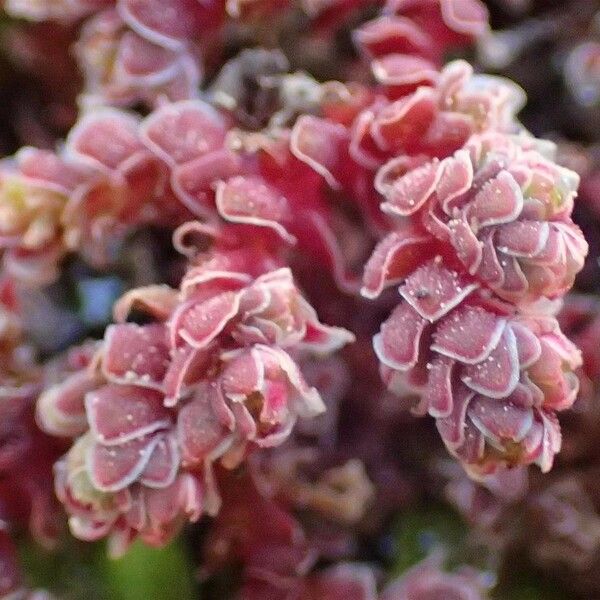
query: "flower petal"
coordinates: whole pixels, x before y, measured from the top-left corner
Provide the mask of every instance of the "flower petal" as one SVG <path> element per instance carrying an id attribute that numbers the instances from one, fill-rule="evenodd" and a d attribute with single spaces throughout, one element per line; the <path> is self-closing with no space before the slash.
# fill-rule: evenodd
<path id="1" fill-rule="evenodd" d="M 434 342 L 430 349 L 466 364 L 476 364 L 484 360 L 497 345 L 504 330 L 506 321 L 479 307 L 460 307 L 439 323 L 433 335 Z"/>
<path id="2" fill-rule="evenodd" d="M 466 365 L 463 369 L 461 379 L 469 388 L 483 395 L 493 398 L 503 398 L 509 395 L 515 388 L 519 379 L 519 365 L 517 344 L 515 335 L 510 327 L 505 327 L 499 342 L 486 359 L 478 364 Z"/>
<path id="3" fill-rule="evenodd" d="M 97 390 L 86 393 L 85 404 L 90 428 L 95 438 L 104 445 L 118 445 L 169 426 L 171 422 L 168 410 L 164 408 L 162 394 L 153 390 L 127 385 L 108 384 Z"/>
<path id="4" fill-rule="evenodd" d="M 130 323 L 109 326 L 106 330 L 104 341 L 102 363 L 102 370 L 107 379 L 115 383 L 132 384 L 161 390 L 163 381 L 169 362 L 169 348 L 167 344 L 167 330 L 164 324 L 152 324 L 141 326 Z"/>
<path id="5" fill-rule="evenodd" d="M 470 283 L 457 273 L 446 268 L 438 260 L 434 259 L 411 275 L 399 289 L 400 295 L 425 319 L 434 322 L 454 308 L 465 298 L 478 287 L 476 283 Z"/>
<path id="6" fill-rule="evenodd" d="M 402 371 L 406 371 L 415 366 L 418 360 L 421 337 L 428 322 L 418 314 L 414 310 L 408 303 L 401 303 L 394 310 L 388 319 L 382 324 L 380 333 L 373 337 L 373 348 L 379 360 L 390 368 Z"/>
<path id="7" fill-rule="evenodd" d="M 92 483 L 98 490 L 106 492 L 113 492 L 124 489 L 138 478 L 147 464 L 154 449 L 159 440 L 155 437 L 142 437 L 125 442 L 117 446 L 107 446 L 97 443 L 91 445 L 86 456 L 86 465 Z"/>
<path id="8" fill-rule="evenodd" d="M 163 107 L 156 110 L 141 123 L 140 130 L 140 138 L 147 148 L 171 166 L 180 165 L 197 158 L 222 147 L 225 137 L 226 128 L 224 119 L 212 106 L 199 100 L 192 100 L 167 104 Z"/>

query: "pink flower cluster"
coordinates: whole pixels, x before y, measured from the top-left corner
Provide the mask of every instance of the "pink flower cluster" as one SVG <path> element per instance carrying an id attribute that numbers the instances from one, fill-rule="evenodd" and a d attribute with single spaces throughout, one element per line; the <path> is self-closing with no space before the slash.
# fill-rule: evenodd
<path id="1" fill-rule="evenodd" d="M 86 342 L 38 369 L 30 355 L 20 364 L 21 327 L 9 300 L 0 304 L 0 443 L 0 475 L 29 502 L 25 518 L 46 525 L 50 462 L 54 463 L 54 485 L 74 536 L 86 540 L 108 539 L 112 554 L 122 554 L 135 539 L 161 546 L 205 513 L 216 516 L 207 547 L 243 569 L 242 598 L 477 599 L 488 583 L 468 568 L 449 575 L 433 557 L 378 593 L 374 571 L 350 562 L 319 571 L 318 552 L 283 504 L 343 527 L 365 520 L 366 538 L 402 504 L 398 452 L 390 437 L 402 438 L 394 394 L 411 403 L 414 413 L 433 417 L 443 444 L 473 478 L 486 479 L 506 469 L 534 464 L 548 472 L 562 443 L 558 413 L 571 407 L 579 391 L 580 351 L 562 332 L 555 314 L 582 267 L 589 247 L 571 217 L 580 177 L 557 162 L 553 145 L 532 138 L 516 120 L 525 92 L 506 79 L 479 74 L 464 59 L 443 63 L 447 50 L 463 47 L 488 32 L 488 11 L 480 0 L 389 0 L 351 35 L 358 53 L 344 52 L 343 64 L 356 68 L 356 81 L 320 81 L 301 71 L 290 73 L 286 56 L 271 44 L 295 18 L 332 44 L 340 21 L 356 22 L 373 8 L 361 0 L 305 0 L 298 6 L 274 0 L 8 0 L 9 11 L 33 20 L 84 21 L 75 50 L 83 71 L 82 116 L 56 151 L 25 148 L 0 163 L 0 242 L 3 275 L 38 286 L 58 281 L 64 257 L 77 253 L 88 265 L 110 271 L 123 253 L 128 235 L 151 227 L 174 233 L 173 246 L 186 258 L 168 263 L 168 283 L 130 289 L 114 305 L 114 318 L 98 342 Z M 321 360 L 355 340 L 346 328 L 321 323 L 320 316 L 354 330 L 360 342 L 348 357 L 356 374 L 334 363 L 341 381 L 311 385 L 327 370 Z M 325 428 L 352 421 L 345 439 L 317 434 L 299 423 L 322 413 L 327 405 L 334 407 Z M 40 482 L 16 472 L 17 456 L 40 453 Z M 290 63 L 300 70 L 311 58 L 306 42 Z M 228 55 L 247 47 L 225 64 L 216 59 L 226 38 Z M 0 502 L 14 509 L 11 492 L 0 485 Z M 203 66 L 208 67 L 210 87 L 200 92 Z M 380 502 L 376 516 L 365 514 L 373 496 Z M 362 437 L 356 424 L 375 427 Z M 269 48 L 252 48 L 255 35 Z"/>
<path id="2" fill-rule="evenodd" d="M 202 255 L 187 272 L 178 291 L 161 285 L 129 291 L 115 307 L 116 324 L 110 326 L 88 364 L 42 394 L 38 403 L 38 420 L 44 430 L 54 435 L 76 438 L 71 450 L 56 466 L 57 493 L 70 515 L 71 531 L 82 539 L 96 539 L 110 534 L 113 552 L 120 554 L 137 535 L 149 544 L 161 544 L 170 539 L 186 520 L 197 520 L 203 512 L 217 512 L 219 501 L 214 485 L 212 464 L 218 461 L 227 468 L 236 467 L 253 447 L 276 446 L 288 437 L 298 417 L 309 418 L 325 410 L 318 391 L 307 384 L 296 361 L 304 353 L 328 354 L 354 339 L 350 332 L 321 324 L 311 306 L 301 296 L 287 267 L 257 274 L 247 267 L 260 268 L 254 256 L 245 248 Z M 132 308 L 143 311 L 152 322 L 146 325 L 124 322 Z"/>
<path id="3" fill-rule="evenodd" d="M 224 3 L 215 1 L 203 2 L 191 0 L 60 0 L 45 2 L 26 0 L 9 0 L 6 7 L 10 14 L 37 21 L 53 20 L 67 24 L 89 16 L 83 25 L 76 47 L 76 55 L 85 80 L 84 93 L 80 100 L 87 105 L 130 105 L 140 101 L 154 106 L 160 99 L 177 100 L 197 97 L 202 73 L 202 55 L 218 37 L 218 31 L 226 15 Z"/>
<path id="4" fill-rule="evenodd" d="M 410 165 L 404 156 L 390 160 L 378 172 L 374 183 L 383 197 L 382 211 L 399 219 L 399 227 L 380 242 L 365 269 L 363 295 L 374 299 L 388 286 L 403 280 L 399 290 L 403 300 L 373 340 L 387 385 L 399 393 L 420 392 L 422 410 L 434 416 L 445 445 L 474 474 L 492 473 L 498 466 L 537 463 L 546 472 L 560 446 L 560 430 L 555 412 L 571 407 L 579 386 L 574 371 L 580 364 L 580 354 L 561 332 L 548 300 L 562 297 L 570 288 L 587 255 L 587 244 L 571 216 L 579 176 L 551 161 L 551 148 L 524 135 L 512 136 L 490 131 L 471 137 L 464 147 L 440 161 L 435 159 Z"/>

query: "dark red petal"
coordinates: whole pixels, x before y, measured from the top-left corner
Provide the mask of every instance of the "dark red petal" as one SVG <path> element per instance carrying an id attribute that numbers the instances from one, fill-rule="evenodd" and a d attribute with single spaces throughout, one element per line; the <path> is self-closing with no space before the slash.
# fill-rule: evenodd
<path id="1" fill-rule="evenodd" d="M 400 281 L 432 255 L 432 243 L 428 237 L 407 231 L 396 231 L 387 235 L 376 247 L 365 266 L 361 294 L 365 297 L 372 299 L 380 295 L 384 288 Z"/>

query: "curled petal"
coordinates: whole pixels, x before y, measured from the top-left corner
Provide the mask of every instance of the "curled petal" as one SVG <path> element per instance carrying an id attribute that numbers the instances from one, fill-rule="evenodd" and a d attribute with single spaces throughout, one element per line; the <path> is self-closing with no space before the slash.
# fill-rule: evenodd
<path id="1" fill-rule="evenodd" d="M 436 193 L 439 201 L 445 212 L 451 216 L 451 209 L 471 187 L 473 182 L 473 165 L 470 156 L 466 150 L 460 150 L 453 155 L 442 161 L 442 172 L 436 188 Z"/>
<path id="2" fill-rule="evenodd" d="M 207 460 L 215 460 L 223 454 L 232 443 L 232 437 L 230 429 L 225 425 L 215 410 L 215 404 L 221 401 L 216 397 L 219 393 L 216 385 L 206 384 L 198 388 L 192 400 L 179 411 L 177 422 L 177 432 L 184 465 L 201 465 Z"/>
<path id="3" fill-rule="evenodd" d="M 484 435 L 486 439 L 501 449 L 506 442 L 521 442 L 528 433 L 533 423 L 533 410 L 517 406 L 509 402 L 500 402 L 494 399 L 481 396 L 476 396 L 471 402 L 468 411 L 469 418 Z"/>
<path id="4" fill-rule="evenodd" d="M 87 421 L 84 403 L 84 398 L 86 393 L 93 390 L 101 384 L 101 378 L 84 371 L 73 374 L 63 382 L 53 386 L 42 393 L 37 402 L 37 421 L 42 429 L 51 435 L 75 437 L 84 433 L 87 429 Z"/>
<path id="5" fill-rule="evenodd" d="M 166 326 L 162 324 L 154 324 L 142 326 L 130 323 L 109 326 L 106 330 L 102 364 L 103 372 L 108 380 L 118 383 L 133 384 L 160 390 L 169 362 L 169 349 L 167 343 L 167 333 Z"/>
<path id="6" fill-rule="evenodd" d="M 245 177 L 239 176 L 217 184 L 216 199 L 216 206 L 221 216 L 228 221 L 253 225 L 270 228 L 278 234 L 285 242 L 292 244 L 296 243 L 296 238 L 290 234 L 282 223 L 289 219 L 290 211 L 287 199 L 276 189 L 271 187 L 261 178 L 250 176 Z"/>
<path id="7" fill-rule="evenodd" d="M 177 441 L 173 435 L 166 435 L 164 436 L 157 436 L 158 440 L 140 477 L 140 483 L 151 488 L 164 488 L 170 486 L 175 479 L 179 467 L 180 459 Z"/>
<path id="8" fill-rule="evenodd" d="M 489 29 L 489 13 L 484 3 L 477 0 L 440 0 L 440 6 L 444 22 L 454 31 L 467 35 L 476 37 L 481 35 Z"/>
<path id="9" fill-rule="evenodd" d="M 383 189 L 377 190 L 387 198 L 380 208 L 385 212 L 400 216 L 409 216 L 417 212 L 431 197 L 434 192 L 439 179 L 440 173 L 439 163 L 434 161 L 426 164 L 413 170 Z"/>
<path id="10" fill-rule="evenodd" d="M 105 170 L 115 170 L 122 164 L 136 154 L 144 150 L 138 136 L 138 119 L 130 114 L 119 110 L 106 108 L 96 110 L 84 116 L 70 132 L 67 138 L 65 150 L 68 156 L 96 169 Z"/>
<path id="11" fill-rule="evenodd" d="M 428 410 L 429 414 L 437 418 L 442 417 L 447 417 L 451 414 L 453 407 L 453 399 L 452 378 L 454 365 L 454 361 L 446 356 L 442 356 L 435 359 L 429 366 L 429 374 L 427 384 L 426 395 Z"/>
<path id="12" fill-rule="evenodd" d="M 188 346 L 175 349 L 163 381 L 163 389 L 165 394 L 164 403 L 165 406 L 175 406 L 180 399 L 187 393 L 192 384 L 196 383 L 201 379 L 210 363 L 210 356 L 207 351 Z"/>
<path id="13" fill-rule="evenodd" d="M 117 446 L 106 446 L 96 443 L 90 446 L 86 459 L 87 469 L 94 487 L 103 492 L 113 492 L 124 489 L 138 478 L 148 463 L 150 457 L 159 441 L 157 437 L 142 437 L 127 441 Z"/>
<path id="14" fill-rule="evenodd" d="M 113 311 L 115 321 L 123 323 L 134 309 L 138 309 L 160 321 L 166 320 L 176 307 L 178 300 L 178 292 L 166 285 L 152 285 L 131 290 L 123 295 L 115 304 Z"/>
<path id="15" fill-rule="evenodd" d="M 386 86 L 402 86 L 402 89 L 420 86 L 432 85 L 437 81 L 438 75 L 438 71 L 434 63 L 421 57 L 417 56 L 402 54 L 388 54 L 373 61 L 371 67 L 376 80 Z"/>
<path id="16" fill-rule="evenodd" d="M 195 0 L 120 0 L 117 5 L 119 13 L 125 22 L 135 31 L 144 38 L 166 48 L 177 50 L 183 47 L 187 38 L 193 36 L 200 24 L 199 19 L 202 5 Z"/>
<path id="17" fill-rule="evenodd" d="M 365 297 L 371 299 L 378 297 L 385 288 L 401 281 L 420 264 L 431 256 L 431 239 L 425 236 L 399 231 L 388 234 L 376 247 L 365 266 L 361 294 Z"/>
<path id="18" fill-rule="evenodd" d="M 172 327 L 177 334 L 193 347 L 199 349 L 206 347 L 227 325 L 238 313 L 240 301 L 240 292 L 224 292 L 201 303 L 191 302 L 183 306 L 180 312 L 176 313 L 173 317 Z"/>
<path id="19" fill-rule="evenodd" d="M 539 360 L 542 350 L 541 344 L 537 336 L 527 327 L 522 324 L 513 321 L 510 326 L 515 336 L 517 344 L 518 357 L 521 369 L 526 369 Z"/>
<path id="20" fill-rule="evenodd" d="M 215 182 L 228 179 L 238 174 L 242 169 L 242 163 L 239 156 L 226 149 L 221 149 L 201 156 L 174 167 L 171 174 L 171 183 L 173 190 L 179 199 L 194 215 L 205 218 L 214 218 L 215 214 L 214 199 L 214 186 Z"/>
<path id="21" fill-rule="evenodd" d="M 337 189 L 341 186 L 336 175 L 343 166 L 340 162 L 345 156 L 344 148 L 348 145 L 348 133 L 345 127 L 336 123 L 309 115 L 301 115 L 293 127 L 290 139 L 290 149 L 294 156 L 307 164 L 323 177 L 332 188 Z"/>
<path id="22" fill-rule="evenodd" d="M 407 303 L 401 303 L 392 313 L 390 317 L 382 324 L 381 331 L 373 339 L 373 347 L 377 356 L 382 363 L 393 369 L 406 371 L 415 366 L 418 360 L 421 337 L 427 325 L 427 321 L 415 312 L 413 308 Z"/>
<path id="23" fill-rule="evenodd" d="M 468 306 L 459 308 L 440 322 L 433 335 L 434 342 L 430 349 L 466 364 L 477 364 L 487 358 L 492 350 L 498 345 L 506 324 L 505 320 L 481 308 Z"/>
<path id="24" fill-rule="evenodd" d="M 212 106 L 199 100 L 191 100 L 168 104 L 155 111 L 143 121 L 140 127 L 140 137 L 145 146 L 171 166 L 180 165 L 205 155 L 210 152 L 221 148 L 225 138 L 226 128 L 224 119 Z"/>
<path id="25" fill-rule="evenodd" d="M 459 386 L 455 392 L 453 405 L 451 413 L 446 417 L 440 418 L 436 420 L 436 425 L 443 440 L 449 449 L 453 450 L 460 447 L 465 442 L 466 416 L 469 404 L 476 394 L 464 386 Z"/>
<path id="26" fill-rule="evenodd" d="M 501 171 L 496 177 L 485 184 L 481 191 L 477 193 L 469 212 L 469 220 L 474 222 L 478 228 L 491 225 L 511 222 L 519 216 L 523 207 L 523 193 L 514 178 L 506 171 Z"/>
<path id="27" fill-rule="evenodd" d="M 519 364 L 516 337 L 511 327 L 505 327 L 498 343 L 486 359 L 479 363 L 465 366 L 461 378 L 468 387 L 481 394 L 493 398 L 502 398 L 508 396 L 515 388 L 519 379 Z"/>
<path id="28" fill-rule="evenodd" d="M 547 244 L 550 232 L 550 227 L 547 222 L 531 221 L 515 221 L 517 222 L 508 223 L 499 227 L 496 234 L 496 242 L 498 249 L 504 253 L 512 256 L 530 258 L 537 256 L 543 251 Z"/>
<path id="29" fill-rule="evenodd" d="M 427 52 L 431 44 L 431 39 L 423 29 L 419 28 L 413 20 L 404 17 L 392 15 L 386 15 L 367 22 L 353 31 L 353 38 L 356 45 L 366 54 L 373 56 L 379 56 L 394 53 L 400 53 L 421 55 Z"/>
<path id="30" fill-rule="evenodd" d="M 433 323 L 458 305 L 461 301 L 477 288 L 476 283 L 469 283 L 457 273 L 444 267 L 440 261 L 434 260 L 419 269 L 408 278 L 399 290 L 402 297 L 424 318 Z"/>
<path id="31" fill-rule="evenodd" d="M 133 439 L 142 437 L 160 429 L 168 427 L 171 422 L 169 412 L 163 406 L 162 395 L 154 390 L 125 385 L 108 384 L 97 390 L 88 393 L 85 398 L 86 411 L 90 428 L 95 438 L 104 445 L 118 445 Z"/>

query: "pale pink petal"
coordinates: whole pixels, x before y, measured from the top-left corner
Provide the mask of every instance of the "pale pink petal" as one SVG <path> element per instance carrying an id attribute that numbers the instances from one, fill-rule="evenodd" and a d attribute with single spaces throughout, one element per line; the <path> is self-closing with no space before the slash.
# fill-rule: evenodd
<path id="1" fill-rule="evenodd" d="M 144 38 L 164 47 L 174 49 L 181 49 L 187 39 L 197 33 L 201 23 L 200 18 L 202 4 L 195 0 L 119 0 L 117 7 L 122 18 L 131 28 Z"/>
<path id="2" fill-rule="evenodd" d="M 515 388 L 519 379 L 519 364 L 517 346 L 515 335 L 510 327 L 505 327 L 499 342 L 486 359 L 475 365 L 466 365 L 463 369 L 461 379 L 469 388 L 483 395 L 493 398 L 502 398 L 508 396 Z"/>
<path id="3" fill-rule="evenodd" d="M 166 326 L 162 324 L 152 324 L 141 326 L 130 323 L 108 326 L 105 333 L 102 366 L 102 370 L 107 379 L 116 383 L 132 384 L 161 390 L 163 381 L 169 362 L 169 351 Z"/>
<path id="4" fill-rule="evenodd" d="M 140 130 L 140 136 L 143 143 L 160 158 L 172 166 L 182 164 L 205 155 L 210 152 L 221 148 L 225 139 L 226 127 L 223 117 L 210 105 L 199 100 L 190 100 L 167 104 L 163 107 L 156 110 L 141 123 Z"/>
<path id="5" fill-rule="evenodd" d="M 349 142 L 349 134 L 345 127 L 336 123 L 309 115 L 302 115 L 297 120 L 292 130 L 290 140 L 290 149 L 294 156 L 307 164 L 323 177 L 332 188 L 339 188 L 340 184 L 336 176 L 340 169 L 345 166 L 340 163 L 345 156 L 345 149 Z"/>
<path id="6" fill-rule="evenodd" d="M 175 479 L 179 466 L 180 459 L 177 441 L 173 435 L 159 436 L 158 440 L 149 458 L 148 462 L 140 476 L 140 482 L 145 486 L 153 488 L 165 488 L 172 484 Z"/>
<path id="7" fill-rule="evenodd" d="M 413 170 L 394 182 L 385 189 L 379 191 L 385 196 L 386 200 L 380 207 L 385 212 L 400 216 L 409 216 L 418 211 L 431 197 L 439 179 L 440 171 L 439 162 L 431 162 Z"/>
<path id="8" fill-rule="evenodd" d="M 467 364 L 477 364 L 487 358 L 492 350 L 497 346 L 506 324 L 505 320 L 481 308 L 468 306 L 460 307 L 439 323 L 433 335 L 434 342 L 430 348 L 439 353 Z"/>
<path id="9" fill-rule="evenodd" d="M 125 488 L 138 478 L 147 464 L 154 449 L 159 440 L 152 437 L 143 437 L 125 442 L 117 446 L 106 446 L 97 443 L 90 446 L 86 459 L 87 470 L 95 488 L 107 492 L 114 492 Z"/>
<path id="10" fill-rule="evenodd" d="M 489 16 L 488 10 L 483 2 L 479 0 L 440 0 L 440 5 L 444 21 L 448 27 L 454 31 L 467 35 L 476 37 L 481 35 L 486 32 L 489 28 L 488 20 Z"/>
<path id="11" fill-rule="evenodd" d="M 424 318 L 432 322 L 436 321 L 458 305 L 465 298 L 478 287 L 475 283 L 470 283 L 457 273 L 444 267 L 440 261 L 434 260 L 419 269 L 408 278 L 399 290 L 402 297 Z"/>
<path id="12" fill-rule="evenodd" d="M 429 367 L 429 373 L 425 395 L 429 414 L 437 418 L 442 417 L 447 417 L 451 414 L 453 407 L 453 400 L 452 377 L 454 365 L 454 361 L 448 357 L 442 356 L 433 360 Z"/>
<path id="13" fill-rule="evenodd" d="M 225 182 L 218 182 L 216 196 L 216 205 L 220 215 L 227 221 L 265 227 L 273 230 L 287 243 L 294 244 L 296 239 L 286 228 L 284 223 L 290 219 L 290 208 L 287 200 L 278 189 L 270 186 L 261 178 L 253 176 L 237 176 Z"/>
<path id="14" fill-rule="evenodd" d="M 125 385 L 108 384 L 97 390 L 88 393 L 85 398 L 85 404 L 90 428 L 95 438 L 104 445 L 117 445 L 146 435 L 169 426 L 171 421 L 168 410 L 163 407 L 163 398 L 161 394 L 153 390 Z"/>
<path id="15" fill-rule="evenodd" d="M 200 349 L 206 347 L 215 337 L 219 335 L 228 324 L 238 314 L 240 298 L 240 292 L 224 292 L 204 302 L 193 303 L 185 309 L 174 324 L 177 334 L 193 347 Z"/>
<path id="16" fill-rule="evenodd" d="M 442 418 L 436 419 L 436 426 L 445 444 L 451 449 L 459 448 L 465 442 L 466 416 L 468 407 L 470 402 L 475 395 L 472 391 L 460 384 L 455 391 L 451 415 Z"/>
<path id="17" fill-rule="evenodd" d="M 216 397 L 219 393 L 215 385 L 207 384 L 198 388 L 190 402 L 181 408 L 178 415 L 177 424 L 178 439 L 180 444 L 183 462 L 187 465 L 202 465 L 206 459 L 217 459 L 227 448 L 231 441 L 231 431 L 223 423 L 214 409 L 214 404 L 218 401 Z"/>
<path id="18" fill-rule="evenodd" d="M 159 320 L 166 320 L 176 306 L 178 301 L 178 292 L 166 285 L 153 285 L 151 286 L 141 287 L 131 290 L 122 296 L 115 304 L 113 310 L 114 319 L 118 322 L 124 322 L 130 314 L 132 310 L 137 309 L 141 310 L 145 313 Z"/>
<path id="19" fill-rule="evenodd" d="M 401 303 L 394 310 L 388 319 L 382 324 L 380 333 L 373 337 L 373 348 L 379 360 L 390 368 L 406 371 L 415 366 L 418 360 L 421 337 L 427 325 L 427 321 L 416 313 L 408 303 Z"/>
<path id="20" fill-rule="evenodd" d="M 511 174 L 506 171 L 501 171 L 495 178 L 487 182 L 475 197 L 473 202 L 469 209 L 469 221 L 473 223 L 476 228 L 492 225 L 511 222 L 519 216 L 523 207 L 523 193 Z"/>
<path id="21" fill-rule="evenodd" d="M 533 410 L 517 406 L 505 401 L 501 401 L 476 395 L 469 405 L 468 416 L 482 433 L 493 443 L 500 444 L 507 442 L 519 442 L 523 440 L 531 428 L 533 421 Z"/>
<path id="22" fill-rule="evenodd" d="M 506 254 L 517 257 L 526 257 L 530 258 L 539 255 L 545 247 L 549 236 L 550 228 L 547 222 L 531 221 L 515 221 L 517 222 L 508 223 L 497 228 L 496 235 L 496 244 L 499 250 Z"/>
<path id="23" fill-rule="evenodd" d="M 116 170 L 122 163 L 136 154 L 144 150 L 138 135 L 139 120 L 131 114 L 114 109 L 102 108 L 91 112 L 82 117 L 68 135 L 65 148 L 67 156 L 97 169 L 106 170 Z"/>
<path id="24" fill-rule="evenodd" d="M 470 156 L 466 150 L 460 150 L 453 155 L 442 161 L 442 172 L 436 188 L 436 193 L 439 201 L 444 210 L 448 215 L 452 215 L 452 208 L 461 198 L 471 187 L 473 182 L 473 165 Z"/>

